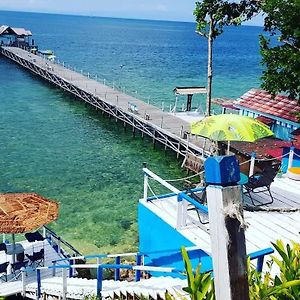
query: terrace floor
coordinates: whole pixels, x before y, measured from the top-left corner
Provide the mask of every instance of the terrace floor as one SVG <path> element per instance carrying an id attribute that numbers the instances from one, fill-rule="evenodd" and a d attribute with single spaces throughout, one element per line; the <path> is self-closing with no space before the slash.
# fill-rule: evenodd
<path id="1" fill-rule="evenodd" d="M 44 248 L 45 255 L 44 264 L 46 266 L 52 265 L 52 261 L 58 259 L 62 258 L 53 248 L 48 242 L 48 240 L 41 241 L 30 243 L 28 241 L 24 241 L 17 243 L 22 245 L 24 249 L 25 257 L 26 261 L 26 254 L 32 255 L 33 251 L 37 252 Z M 17 294 L 22 292 L 22 277 L 20 272 L 15 275 L 12 274 L 8 275 L 8 282 L 0 281 L 0 296 L 8 296 Z M 29 272 L 25 278 L 25 284 L 36 282 L 36 272 Z M 5 251 L 0 251 L 0 264 L 7 261 L 12 262 L 12 255 L 6 255 Z M 41 270 L 41 277 L 44 278 L 52 277 L 52 270 Z M 10 265 L 8 268 L 8 273 L 10 273 Z M 62 271 L 58 270 L 57 272 L 58 274 Z"/>
<path id="2" fill-rule="evenodd" d="M 300 181 L 297 182 L 286 177 L 276 178 L 270 187 L 274 198 L 274 203 L 269 205 L 261 206 L 259 211 L 254 211 L 244 210 L 244 218 L 248 226 L 245 233 L 247 252 L 250 253 L 266 248 L 271 247 L 271 242 L 281 239 L 285 242 L 295 241 L 300 243 L 300 185 Z M 197 246 L 209 254 L 211 253 L 210 237 L 209 228 L 209 224 L 204 225 L 200 223 L 196 210 L 188 210 L 187 224 L 178 230 L 181 234 Z M 176 229 L 177 205 L 177 196 L 153 200 L 146 203 L 142 199 L 141 202 L 156 214 L 172 227 Z M 253 194 L 253 197 L 258 203 L 271 201 L 268 193 L 264 192 L 257 194 Z M 246 206 L 251 203 L 249 197 L 243 193 L 243 200 Z"/>

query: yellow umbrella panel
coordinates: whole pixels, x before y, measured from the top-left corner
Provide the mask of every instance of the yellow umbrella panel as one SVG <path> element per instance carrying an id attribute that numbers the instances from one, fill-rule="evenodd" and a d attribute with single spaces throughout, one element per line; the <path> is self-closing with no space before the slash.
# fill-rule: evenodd
<path id="1" fill-rule="evenodd" d="M 263 123 L 255 119 L 245 116 L 238 115 L 232 114 L 221 114 L 207 117 L 200 121 L 195 122 L 191 124 L 191 133 L 193 134 L 202 136 L 215 141 L 240 141 L 253 142 L 259 139 L 273 135 L 273 132 Z M 228 146 L 229 149 L 229 143 Z"/>

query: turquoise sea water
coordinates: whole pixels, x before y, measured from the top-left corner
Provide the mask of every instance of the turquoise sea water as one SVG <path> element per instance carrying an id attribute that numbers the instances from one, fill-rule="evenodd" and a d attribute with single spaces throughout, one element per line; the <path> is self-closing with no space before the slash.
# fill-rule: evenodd
<path id="1" fill-rule="evenodd" d="M 0 57 L 0 192 L 33 191 L 61 202 L 60 219 L 50 226 L 85 252 L 108 250 L 116 247 L 123 250 L 130 250 L 137 245 L 136 214 L 137 201 L 142 195 L 143 176 L 141 170 L 142 162 L 146 161 L 152 170 L 166 178 L 175 178 L 184 176 L 174 155 L 159 149 L 153 150 L 151 142 L 138 137 L 132 138 L 130 130 L 125 132 L 120 124 L 105 117 L 59 90 L 50 86 L 4 58 Z M 31 30 L 40 49 L 53 49 L 59 60 L 67 64 L 126 88 L 131 93 L 137 93 L 158 107 L 163 100 L 167 107 L 174 102 L 173 87 L 188 85 L 206 85 L 206 41 L 194 33 L 195 25 L 190 23 L 113 19 L 25 13 L 0 12 L 0 23 L 16 27 L 24 27 Z M 216 40 L 215 47 L 214 72 L 214 96 L 236 97 L 253 87 L 258 87 L 260 74 L 258 46 L 258 35 L 261 29 L 257 27 L 227 28 L 224 35 Z M 205 99 L 195 98 L 200 101 Z"/>

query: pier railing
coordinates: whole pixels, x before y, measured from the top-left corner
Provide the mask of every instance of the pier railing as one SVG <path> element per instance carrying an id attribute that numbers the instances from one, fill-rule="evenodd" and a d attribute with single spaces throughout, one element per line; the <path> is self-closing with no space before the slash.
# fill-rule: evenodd
<path id="1" fill-rule="evenodd" d="M 153 104 L 159 108 L 163 111 L 168 111 L 168 112 L 176 114 L 176 112 L 186 112 L 185 101 L 181 103 L 177 98 L 174 103 L 170 103 L 170 100 L 164 100 L 154 99 L 149 95 L 145 95 L 136 90 L 129 88 L 122 84 L 120 80 L 109 80 L 102 75 L 94 74 L 90 72 L 85 71 L 78 67 L 72 66 L 72 65 L 58 59 L 49 60 L 51 63 L 63 66 L 63 67 L 72 71 L 77 72 L 89 79 L 92 79 L 106 86 L 123 93 L 142 100 L 146 103 Z M 29 52 L 32 53 L 32 48 L 36 48 L 36 46 L 32 46 L 14 45 L 12 46 Z M 198 108 L 193 108 L 193 113 L 198 112 L 204 115 L 203 109 L 199 106 Z M 46 60 L 47 60 L 46 55 L 36 51 L 34 54 Z M 4 44 L 3 43 L 2 47 L 8 47 L 12 45 Z M 213 109 L 213 115 L 215 112 Z"/>
<path id="2" fill-rule="evenodd" d="M 12 48 L 0 47 L 0 51 L 3 55 L 12 60 L 51 83 L 70 93 L 111 117 L 122 122 L 125 126 L 127 124 L 132 127 L 133 136 L 137 130 L 141 133 L 142 137 L 147 134 L 153 141 L 153 145 L 157 142 L 174 151 L 177 155 L 177 157 L 181 156 L 185 157 L 186 154 L 201 155 L 201 159 L 210 155 L 209 151 L 203 146 L 201 141 L 189 139 L 189 135 L 184 136 L 183 134 L 188 124 L 184 121 L 180 119 L 171 119 L 176 117 L 170 115 L 159 111 L 159 109 L 153 106 L 149 107 L 142 101 L 134 97 L 132 101 L 141 103 L 144 107 L 143 111 L 140 110 L 138 114 L 129 110 L 128 105 L 129 96 L 107 87 L 91 78 L 88 80 L 82 80 L 81 75 L 59 66 L 52 62 L 14 47 Z M 151 119 L 146 115 L 149 109 L 154 112 Z M 166 120 L 169 120 L 169 126 Z"/>
<path id="3" fill-rule="evenodd" d="M 144 174 L 144 188 L 143 201 L 149 201 L 148 194 L 148 189 L 150 188 L 149 183 L 149 178 L 153 179 L 161 184 L 173 193 L 167 195 L 167 197 L 176 196 L 177 198 L 177 212 L 176 225 L 176 229 L 180 229 L 181 227 L 186 226 L 187 218 L 187 213 L 188 203 L 194 205 L 201 213 L 208 214 L 208 208 L 191 198 L 187 193 L 176 188 L 165 180 L 160 177 L 144 166 L 143 170 Z M 194 191 L 200 191 L 205 188 L 200 188 Z M 154 198 L 158 199 L 159 195 Z M 165 194 L 162 198 L 166 198 Z"/>
<path id="4" fill-rule="evenodd" d="M 181 191 L 172 185 L 166 180 L 163 179 L 145 167 L 143 168 L 144 176 L 144 190 L 143 197 L 144 201 L 166 198 L 177 196 L 177 215 L 176 228 L 179 229 L 183 226 L 186 226 L 187 214 L 187 204 L 189 203 L 195 206 L 195 208 L 204 214 L 208 214 L 208 210 L 206 206 L 203 205 L 196 201 L 188 195 L 187 191 Z M 300 166 L 300 151 L 291 146 L 288 152 L 277 157 L 269 158 L 265 158 L 261 159 L 256 157 L 256 153 L 253 152 L 250 159 L 239 164 L 241 166 L 249 163 L 249 172 L 248 177 L 253 176 L 256 164 L 267 163 L 271 163 L 276 162 L 281 164 L 280 172 L 284 173 L 290 168 L 294 166 Z M 172 193 L 161 195 L 155 195 L 151 189 L 149 182 L 149 178 L 153 179 L 171 191 Z M 181 180 L 194 177 L 202 175 L 205 171 L 200 171 L 202 172 L 177 180 Z M 204 188 L 198 188 L 190 192 L 200 192 L 204 190 Z M 153 196 L 148 197 L 148 189 L 152 192 Z"/>

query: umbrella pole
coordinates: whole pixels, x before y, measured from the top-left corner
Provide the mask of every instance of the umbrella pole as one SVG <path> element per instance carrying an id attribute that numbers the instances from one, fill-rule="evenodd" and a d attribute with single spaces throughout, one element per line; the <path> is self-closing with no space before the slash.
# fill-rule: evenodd
<path id="1" fill-rule="evenodd" d="M 12 258 L 12 262 L 14 265 L 16 260 L 15 249 L 15 234 L 12 234 L 12 243 L 13 253 Z"/>
<path id="2" fill-rule="evenodd" d="M 230 151 L 230 141 L 228 141 L 227 144 L 227 155 L 229 155 Z"/>

